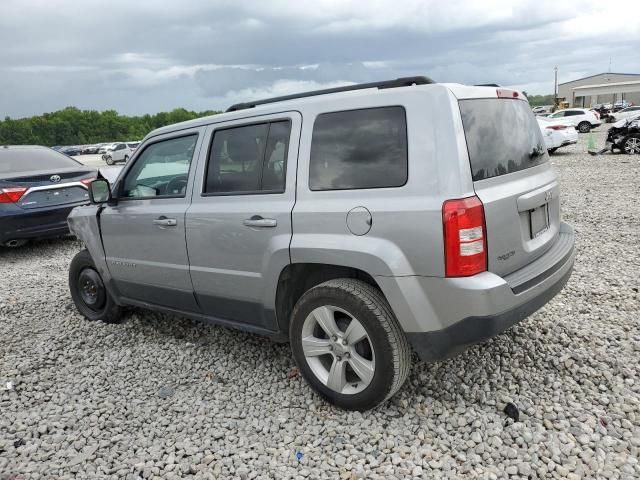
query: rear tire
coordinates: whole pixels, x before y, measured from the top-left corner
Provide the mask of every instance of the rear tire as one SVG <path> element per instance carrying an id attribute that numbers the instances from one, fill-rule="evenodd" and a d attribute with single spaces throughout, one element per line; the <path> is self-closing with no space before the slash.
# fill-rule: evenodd
<path id="1" fill-rule="evenodd" d="M 558 147 L 556 147 L 548 149 L 548 153 L 551 154 L 555 153 L 557 151 Z"/>
<path id="2" fill-rule="evenodd" d="M 129 159 L 129 157 L 130 156 L 126 155 L 124 157 L 124 163 L 127 163 Z"/>
<path id="3" fill-rule="evenodd" d="M 83 250 L 73 257 L 69 270 L 69 286 L 71 295 L 78 310 L 84 317 L 91 321 L 95 321 L 100 320 L 107 323 L 119 323 L 121 320 L 121 309 L 115 302 L 105 287 L 103 282 L 88 251 Z"/>
<path id="4" fill-rule="evenodd" d="M 586 121 L 584 121 L 579 123 L 577 128 L 580 133 L 588 133 L 591 129 L 592 128 L 590 123 Z"/>
<path id="5" fill-rule="evenodd" d="M 623 142 L 623 146 L 622 150 L 627 154 L 640 154 L 640 134 L 630 134 L 625 138 Z"/>
<path id="6" fill-rule="evenodd" d="M 290 328 L 290 340 L 294 358 L 305 380 L 326 400 L 346 410 L 365 410 L 373 408 L 389 399 L 402 387 L 408 375 L 411 364 L 411 350 L 404 334 L 387 301 L 379 290 L 360 280 L 343 278 L 328 281 L 310 289 L 298 300 L 292 313 Z M 328 330 L 325 325 L 333 325 Z"/>

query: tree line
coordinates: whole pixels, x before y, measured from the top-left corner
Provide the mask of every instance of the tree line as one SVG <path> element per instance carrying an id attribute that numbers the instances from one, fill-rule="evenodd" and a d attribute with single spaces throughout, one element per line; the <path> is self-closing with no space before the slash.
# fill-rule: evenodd
<path id="1" fill-rule="evenodd" d="M 554 94 L 542 95 L 530 95 L 523 91 L 523 92 L 528 99 L 530 104 L 532 107 L 539 106 L 554 105 Z"/>
<path id="2" fill-rule="evenodd" d="M 128 116 L 119 114 L 114 110 L 99 111 L 91 110 L 81 110 L 75 107 L 68 107 L 62 110 L 26 118 L 14 119 L 7 116 L 4 120 L 0 120 L 0 145 L 42 145 L 46 146 L 65 145 L 80 145 L 116 141 L 139 140 L 154 129 L 167 125 L 218 113 L 217 111 L 207 111 L 197 112 L 179 108 L 173 110 L 169 112 L 161 112 L 151 115 L 147 114 L 140 116 Z"/>

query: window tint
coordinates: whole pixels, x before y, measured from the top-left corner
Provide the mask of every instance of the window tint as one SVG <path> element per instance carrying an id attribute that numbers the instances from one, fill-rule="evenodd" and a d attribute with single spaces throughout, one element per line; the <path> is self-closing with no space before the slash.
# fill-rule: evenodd
<path id="1" fill-rule="evenodd" d="M 535 117 L 529 108 L 527 102 L 507 99 L 472 99 L 459 102 L 472 172 L 472 179 L 476 181 L 522 170 L 539 165 L 547 161 L 548 157 L 543 137 Z"/>
<path id="2" fill-rule="evenodd" d="M 81 167 L 80 163 L 70 158 L 63 154 L 47 148 L 31 147 L 17 147 L 4 148 L 0 147 L 0 173 L 5 173 L 24 172 L 40 170 L 54 170 L 58 168 Z"/>
<path id="3" fill-rule="evenodd" d="M 311 190 L 328 190 L 397 187 L 405 184 L 408 176 L 406 117 L 403 107 L 385 107 L 320 114 L 314 124 L 310 156 L 309 177 L 309 186 Z"/>
<path id="4" fill-rule="evenodd" d="M 575 111 L 569 111 L 565 112 L 565 116 L 577 116 L 582 115 L 585 113 L 581 111 L 577 111 L 573 110 Z"/>
<path id="5" fill-rule="evenodd" d="M 267 191 L 273 192 L 284 191 L 285 183 L 286 162 L 291 128 L 289 120 L 269 123 L 236 127 L 215 131 L 209 155 L 205 193 L 233 193 Z"/>
<path id="6" fill-rule="evenodd" d="M 173 197 L 185 197 L 189 171 L 198 135 L 191 135 L 158 142 L 147 146 L 138 157 L 135 163 L 124 179 L 122 198 L 140 198 L 168 196 Z"/>

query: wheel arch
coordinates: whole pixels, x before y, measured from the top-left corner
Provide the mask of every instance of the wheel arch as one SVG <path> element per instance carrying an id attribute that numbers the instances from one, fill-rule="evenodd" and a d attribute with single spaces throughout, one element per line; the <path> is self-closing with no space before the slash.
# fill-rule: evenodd
<path id="1" fill-rule="evenodd" d="M 341 278 L 352 278 L 361 280 L 383 292 L 373 276 L 361 269 L 341 265 L 318 263 L 291 263 L 281 270 L 277 284 L 275 304 L 275 311 L 279 329 L 283 333 L 288 335 L 290 319 L 291 314 L 296 303 L 304 293 L 315 286 L 330 280 Z"/>

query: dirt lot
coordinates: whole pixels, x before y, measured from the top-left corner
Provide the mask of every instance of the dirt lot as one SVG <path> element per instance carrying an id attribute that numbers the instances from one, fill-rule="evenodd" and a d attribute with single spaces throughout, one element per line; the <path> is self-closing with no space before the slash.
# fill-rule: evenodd
<path id="1" fill-rule="evenodd" d="M 287 345 L 277 345 L 259 337 L 185 319 L 132 310 L 120 326 L 86 322 L 75 310 L 67 289 L 67 265 L 81 245 L 73 239 L 42 241 L 21 249 L 0 252 L 0 478 L 279 478 L 583 478 L 639 479 L 640 417 L 640 295 L 640 219 L 637 202 L 640 191 L 640 159 L 621 155 L 593 157 L 586 154 L 587 135 L 581 135 L 579 144 L 559 151 L 551 160 L 561 176 L 563 218 L 576 228 L 578 253 L 574 273 L 567 287 L 551 303 L 510 331 L 451 360 L 430 365 L 416 363 L 407 384 L 392 401 L 378 409 L 361 414 L 344 412 L 322 402 L 299 377 Z M 505 402 L 513 402 L 521 410 L 518 423 L 503 414 Z M 605 128 L 594 135 L 601 146 Z"/>

